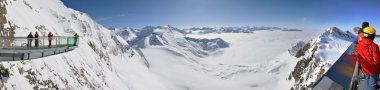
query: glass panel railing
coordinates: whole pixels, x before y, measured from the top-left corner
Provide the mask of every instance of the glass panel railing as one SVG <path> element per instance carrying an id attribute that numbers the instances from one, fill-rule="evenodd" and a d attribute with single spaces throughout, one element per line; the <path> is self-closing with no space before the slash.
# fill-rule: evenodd
<path id="1" fill-rule="evenodd" d="M 356 60 L 354 60 L 351 58 L 351 54 L 354 49 L 356 48 L 356 44 L 354 43 L 353 42 L 350 46 L 340 57 L 329 69 L 314 85 L 312 89 L 315 90 L 343 90 L 341 89 L 347 90 L 352 89 L 353 84 L 354 80 L 353 79 L 355 76 Z"/>
<path id="2" fill-rule="evenodd" d="M 67 38 L 65 37 L 59 37 L 58 40 L 58 45 L 67 45 Z"/>
<path id="3" fill-rule="evenodd" d="M 59 53 L 61 53 L 73 50 L 76 48 L 74 45 L 78 45 L 77 43 L 79 42 L 79 38 L 75 37 L 63 37 L 58 36 L 54 37 L 50 37 L 52 38 L 46 37 L 34 38 L 18 37 L 10 38 L 4 37 L 0 37 L 0 60 L 22 60 L 36 58 L 42 57 Z"/>
<path id="4" fill-rule="evenodd" d="M 313 90 L 345 90 L 345 88 L 341 85 L 337 83 L 328 77 L 322 77 L 316 86 L 313 87 Z"/>
<path id="5" fill-rule="evenodd" d="M 68 45 L 74 45 L 72 46 L 78 45 L 78 41 L 79 43 L 78 38 L 79 37 L 70 37 L 66 38 L 68 39 Z"/>

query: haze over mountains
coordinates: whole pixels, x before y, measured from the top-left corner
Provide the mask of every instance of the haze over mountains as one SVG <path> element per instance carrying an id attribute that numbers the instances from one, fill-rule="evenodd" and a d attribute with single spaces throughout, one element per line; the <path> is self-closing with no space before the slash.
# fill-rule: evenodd
<path id="1" fill-rule="evenodd" d="M 20 90 L 31 89 L 96 89 L 139 90 L 241 90 L 264 89 L 274 90 L 283 89 L 296 89 L 307 88 L 317 79 L 320 74 L 325 72 L 345 50 L 356 35 L 342 31 L 337 28 L 330 28 L 315 37 L 315 31 L 282 28 L 278 27 L 232 27 L 198 28 L 180 29 L 170 26 L 150 26 L 140 29 L 127 28 L 123 29 L 114 28 L 113 30 L 104 27 L 96 22 L 84 13 L 68 8 L 59 0 L 7 0 L 1 2 L 2 9 L 7 11 L 0 14 L 6 16 L 1 20 L 8 21 L 15 26 L 15 36 L 21 37 L 26 36 L 30 32 L 37 32 L 42 33 L 51 32 L 57 36 L 71 36 L 75 33 L 78 33 L 80 37 L 79 47 L 72 51 L 60 54 L 36 59 L 21 61 L 6 61 L 0 62 L 0 69 L 9 69 L 10 72 L 9 77 L 1 77 L 0 89 L 16 89 Z M 2 28 L 9 28 L 9 24 L 5 23 Z"/>

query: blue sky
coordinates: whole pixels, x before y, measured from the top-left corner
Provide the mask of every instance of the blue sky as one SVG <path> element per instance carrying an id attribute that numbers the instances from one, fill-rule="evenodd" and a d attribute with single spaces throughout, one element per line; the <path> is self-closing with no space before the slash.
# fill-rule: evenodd
<path id="1" fill-rule="evenodd" d="M 349 30 L 356 26 L 360 26 L 362 21 L 369 21 L 371 26 L 376 28 L 380 28 L 380 0 L 62 0 L 66 6 L 86 13 L 99 23 L 107 27 L 116 27 L 121 28 L 125 27 L 140 28 L 150 25 L 154 26 L 161 25 L 170 25 L 182 28 L 190 27 L 217 26 L 275 26 L 291 28 L 308 29 L 325 29 L 332 26 L 336 26 L 342 29 Z"/>

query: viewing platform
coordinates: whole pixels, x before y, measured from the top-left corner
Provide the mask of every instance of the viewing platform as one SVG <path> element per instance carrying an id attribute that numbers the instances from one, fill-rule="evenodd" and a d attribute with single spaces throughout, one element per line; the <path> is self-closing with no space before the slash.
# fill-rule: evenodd
<path id="1" fill-rule="evenodd" d="M 78 47 L 79 37 L 73 37 L 75 36 L 70 37 L 62 36 L 55 36 L 51 39 L 50 48 L 49 45 L 49 41 L 48 37 L 31 38 L 23 37 L 13 37 L 15 38 L 0 37 L 0 61 L 7 61 L 24 60 L 37 58 L 44 57 L 70 51 L 73 50 Z M 31 45 L 29 47 L 28 41 L 29 41 Z M 36 41 L 38 41 L 38 45 L 36 45 Z"/>

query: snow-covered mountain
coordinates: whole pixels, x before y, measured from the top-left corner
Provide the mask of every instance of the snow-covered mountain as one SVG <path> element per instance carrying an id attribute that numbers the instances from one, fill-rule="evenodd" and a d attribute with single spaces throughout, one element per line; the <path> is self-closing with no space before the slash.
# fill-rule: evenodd
<path id="1" fill-rule="evenodd" d="M 348 31 L 344 32 L 339 29 L 335 27 L 334 27 L 327 29 L 324 33 L 320 34 L 317 38 L 313 39 L 305 44 L 295 55 L 298 59 L 297 58 L 298 61 L 293 70 L 287 79 L 293 81 L 295 81 L 295 83 L 292 88 L 292 89 L 297 90 L 303 90 L 311 87 L 336 61 L 344 52 L 351 44 L 356 39 L 356 35 L 354 35 Z"/>
<path id="2" fill-rule="evenodd" d="M 226 48 L 230 45 L 229 44 L 223 40 L 219 38 L 213 39 L 199 39 L 195 38 L 185 37 L 186 34 L 182 30 L 169 26 L 159 26 L 155 27 L 151 26 L 149 26 L 139 30 L 131 30 L 133 29 L 126 30 L 122 30 L 122 34 L 119 29 L 112 32 L 116 35 L 123 37 L 128 37 L 123 39 L 127 40 L 132 46 L 134 46 L 138 48 L 145 48 L 161 46 L 164 47 L 169 50 L 175 52 L 179 55 L 184 56 L 188 56 L 193 57 L 190 55 L 194 55 L 198 57 L 204 57 L 208 55 L 208 54 L 217 50 L 221 48 Z"/>
<path id="3" fill-rule="evenodd" d="M 252 33 L 257 30 L 274 30 L 291 31 L 303 31 L 299 29 L 292 29 L 276 27 L 263 27 L 265 26 L 259 27 L 243 26 L 239 27 L 201 27 L 203 28 L 194 27 L 186 29 L 182 29 L 188 33 L 195 33 L 202 34 L 219 33 Z"/>
<path id="4" fill-rule="evenodd" d="M 110 28 L 110 30 L 113 30 L 113 34 L 119 36 L 120 36 L 125 40 L 129 41 L 133 40 L 137 38 L 136 31 L 135 29 L 129 28 L 117 29 L 119 28 Z"/>
<path id="5" fill-rule="evenodd" d="M 78 33 L 80 37 L 79 42 L 80 43 L 78 48 L 69 52 L 51 56 L 36 59 L 21 61 L 4 61 L 0 62 L 0 66 L 4 69 L 9 69 L 9 77 L 1 77 L 0 89 L 14 89 L 19 90 L 42 89 L 111 89 L 126 90 L 130 89 L 145 90 L 151 90 L 160 89 L 164 90 L 169 88 L 162 84 L 162 80 L 149 70 L 148 66 L 144 58 L 138 53 L 139 51 L 128 47 L 129 45 L 120 37 L 112 35 L 111 31 L 98 24 L 84 13 L 68 8 L 59 0 L 1 0 L 1 14 L 5 16 L 5 18 L 0 18 L 5 22 L 9 21 L 12 26 L 15 26 L 16 37 L 25 37 L 30 32 L 46 33 L 51 32 L 56 36 L 71 36 L 75 33 Z M 9 27 L 8 23 L 2 23 L 4 29 Z"/>
<path id="6" fill-rule="evenodd" d="M 140 29 L 135 29 L 129 28 L 119 29 L 115 28 L 110 30 L 97 23 L 84 13 L 68 8 L 59 0 L 0 0 L 1 4 L 0 9 L 0 26 L 2 30 L 6 30 L 15 29 L 15 37 L 24 37 L 30 32 L 46 33 L 51 32 L 56 36 L 71 36 L 77 32 L 80 36 L 78 48 L 72 51 L 56 55 L 36 59 L 21 61 L 4 61 L 0 62 L 0 70 L 9 69 L 9 77 L 1 77 L 0 89 L 14 89 L 18 90 L 41 89 L 97 89 L 136 90 L 231 90 L 236 90 L 269 89 L 273 90 L 293 88 L 294 89 L 299 89 L 310 86 L 317 78 L 327 70 L 344 51 L 349 45 L 355 36 L 348 32 L 344 32 L 336 28 L 331 28 L 311 41 L 304 43 L 297 43 L 303 41 L 311 37 L 309 32 L 303 30 L 274 27 L 228 27 L 180 29 L 169 26 L 150 26 Z"/>

